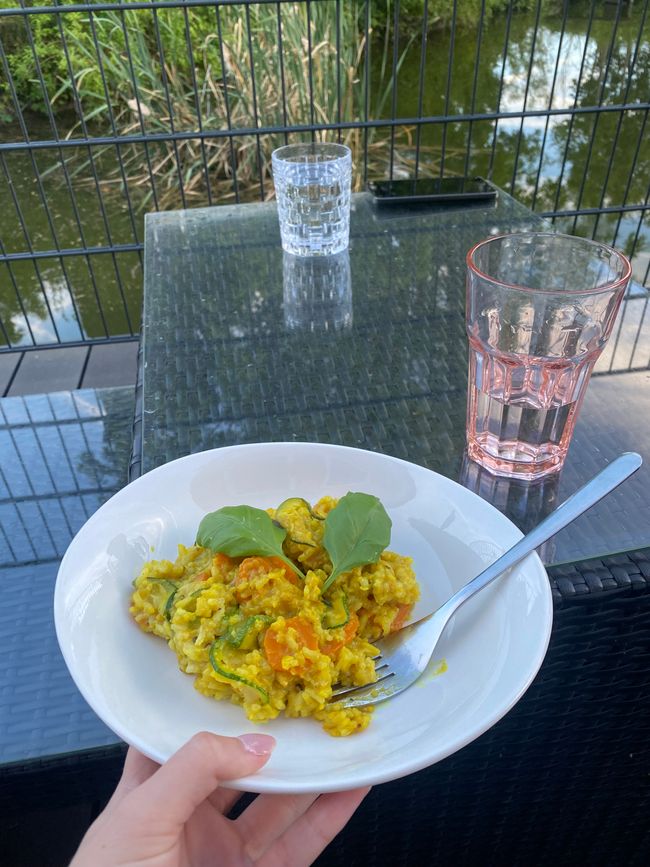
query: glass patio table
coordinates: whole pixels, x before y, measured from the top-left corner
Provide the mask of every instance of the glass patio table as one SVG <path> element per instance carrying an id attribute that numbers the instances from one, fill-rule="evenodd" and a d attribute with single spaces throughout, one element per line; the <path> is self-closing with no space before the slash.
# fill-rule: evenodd
<path id="1" fill-rule="evenodd" d="M 331 257 L 303 259 L 282 253 L 274 202 L 153 214 L 146 217 L 143 365 L 132 476 L 194 451 L 241 443 L 283 440 L 330 442 L 382 452 L 426 466 L 468 486 L 502 510 L 525 532 L 555 505 L 620 452 L 633 449 L 646 454 L 646 464 L 636 477 L 544 546 L 541 555 L 548 565 L 634 550 L 650 543 L 650 527 L 638 517 L 650 507 L 650 380 L 646 371 L 593 376 L 564 471 L 534 483 L 497 478 L 464 457 L 467 372 L 467 343 L 464 326 L 465 254 L 474 243 L 489 235 L 543 228 L 544 222 L 500 190 L 495 202 L 454 206 L 377 206 L 369 193 L 353 196 L 350 251 Z"/>

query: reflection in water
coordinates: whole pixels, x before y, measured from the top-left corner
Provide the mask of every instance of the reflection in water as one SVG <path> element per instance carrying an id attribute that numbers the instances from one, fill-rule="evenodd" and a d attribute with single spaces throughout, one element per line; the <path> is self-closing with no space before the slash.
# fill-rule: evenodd
<path id="1" fill-rule="evenodd" d="M 504 477 L 493 474 L 469 458 L 466 452 L 463 457 L 459 480 L 460 483 L 492 504 L 504 514 L 525 534 L 534 528 L 552 511 L 557 507 L 560 472 L 552 473 L 541 479 L 529 481 Z M 537 550 L 544 564 L 553 562 L 555 551 L 555 541 L 552 537 Z"/>
<path id="2" fill-rule="evenodd" d="M 30 331 L 35 343 L 49 343 L 59 341 L 71 341 L 83 339 L 85 335 L 80 326 L 80 320 L 73 296 L 66 281 L 60 276 L 54 274 L 50 275 L 45 270 L 41 274 L 43 295 L 47 303 L 37 304 L 28 311 Z M 12 333 L 20 333 L 24 320 L 22 312 L 11 316 Z"/>
<path id="3" fill-rule="evenodd" d="M 338 254 L 324 257 L 298 257 L 285 252 L 283 256 L 283 282 L 284 318 L 286 327 L 291 330 L 325 331 L 351 328 L 353 317 L 351 279 L 349 254 L 346 250 Z"/>
<path id="4" fill-rule="evenodd" d="M 640 111 L 568 114 L 575 108 L 645 103 L 650 59 L 650 45 L 645 4 L 614 4 L 574 0 L 560 8 L 531 3 L 527 10 L 494 14 L 487 28 L 469 25 L 455 29 L 443 28 L 430 35 L 425 48 L 417 37 L 405 49 L 396 82 L 396 101 L 401 117 L 450 114 L 460 118 L 469 111 L 490 113 L 544 110 L 567 111 L 549 116 L 506 117 L 494 120 L 423 125 L 417 141 L 424 147 L 419 166 L 420 172 L 436 174 L 485 175 L 539 212 L 645 202 L 648 182 L 647 113 Z M 595 237 L 629 252 L 634 248 L 635 280 L 647 283 L 650 230 L 640 211 L 562 218 L 555 227 L 569 233 Z M 415 163 L 411 131 L 397 132 L 394 150 L 406 161 L 409 153 Z M 387 100 L 382 111 L 388 118 L 393 104 Z M 379 73 L 373 70 L 373 85 L 379 86 Z M 384 147 L 387 167 L 393 151 Z M 426 83 L 420 95 L 420 80 Z"/>

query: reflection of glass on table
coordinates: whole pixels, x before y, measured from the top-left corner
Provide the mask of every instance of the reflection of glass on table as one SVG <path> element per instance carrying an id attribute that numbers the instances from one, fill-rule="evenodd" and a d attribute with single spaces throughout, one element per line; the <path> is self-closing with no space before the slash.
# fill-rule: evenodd
<path id="1" fill-rule="evenodd" d="M 351 279 L 349 255 L 347 250 L 335 255 L 326 257 L 300 257 L 284 252 L 283 257 L 283 289 L 285 326 L 289 329 L 301 329 L 313 331 L 342 330 L 351 327 L 353 318 Z"/>
<path id="2" fill-rule="evenodd" d="M 555 472 L 536 480 L 529 480 L 498 476 L 471 459 L 465 451 L 462 463 L 459 480 L 461 484 L 493 505 L 514 522 L 519 529 L 525 534 L 534 528 L 552 511 L 559 505 L 558 494 L 561 472 Z M 555 557 L 555 536 L 546 542 L 537 551 L 544 563 L 552 563 Z"/>

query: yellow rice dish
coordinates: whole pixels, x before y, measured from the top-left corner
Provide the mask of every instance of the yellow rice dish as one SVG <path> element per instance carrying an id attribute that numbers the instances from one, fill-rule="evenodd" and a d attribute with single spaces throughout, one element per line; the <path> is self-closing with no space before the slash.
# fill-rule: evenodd
<path id="1" fill-rule="evenodd" d="M 279 557 L 231 557 L 198 545 L 180 546 L 177 561 L 149 560 L 134 582 L 130 611 L 140 628 L 165 640 L 178 657 L 180 670 L 194 676 L 196 689 L 206 696 L 229 700 L 242 706 L 250 720 L 261 722 L 280 716 L 317 718 L 330 735 L 346 736 L 365 729 L 370 720 L 372 708 L 348 708 L 328 702 L 336 685 L 365 685 L 376 680 L 373 642 L 404 625 L 419 594 L 411 559 L 384 549 L 377 562 L 343 571 L 323 594 L 323 587 L 333 567 L 323 543 L 324 521 L 338 501 L 325 496 L 312 507 L 297 497 L 266 513 L 288 532 L 281 546 L 285 556 L 305 574 L 304 580 Z"/>

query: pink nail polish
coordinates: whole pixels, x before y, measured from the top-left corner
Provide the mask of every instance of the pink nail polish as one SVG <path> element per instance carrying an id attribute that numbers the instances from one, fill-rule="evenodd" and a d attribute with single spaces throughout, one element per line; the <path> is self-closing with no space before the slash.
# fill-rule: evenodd
<path id="1" fill-rule="evenodd" d="M 240 735 L 238 738 L 247 751 L 257 756 L 266 756 L 270 754 L 276 745 L 275 739 L 270 735 L 255 733 Z"/>

